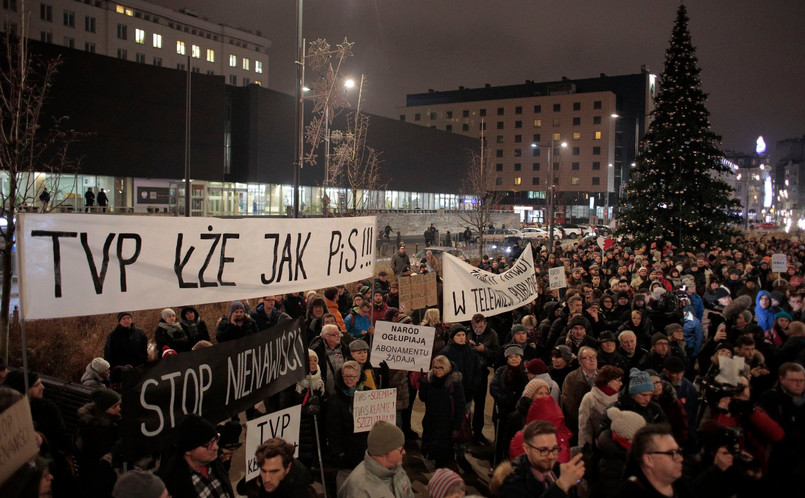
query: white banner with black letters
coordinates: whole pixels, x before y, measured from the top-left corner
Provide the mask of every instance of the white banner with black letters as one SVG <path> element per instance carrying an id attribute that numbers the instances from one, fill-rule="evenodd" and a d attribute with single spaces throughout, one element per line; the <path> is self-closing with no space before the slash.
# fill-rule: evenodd
<path id="1" fill-rule="evenodd" d="M 501 274 L 494 274 L 468 264 L 447 253 L 443 253 L 443 265 L 444 281 L 443 286 L 444 322 L 466 321 L 478 313 L 488 317 L 512 310 L 531 302 L 538 294 L 537 285 L 538 279 L 535 274 L 530 242 L 509 270 Z"/>
<path id="2" fill-rule="evenodd" d="M 370 357 L 371 364 L 375 367 L 379 367 L 382 362 L 386 362 L 390 369 L 413 371 L 429 370 L 435 333 L 435 327 L 419 326 L 378 320 L 375 326 Z"/>
<path id="3" fill-rule="evenodd" d="M 239 219 L 73 214 L 20 214 L 17 228 L 17 247 L 20 265 L 20 298 L 25 319 L 41 319 L 169 307 L 258 297 L 327 287 L 373 276 L 375 259 L 375 217 L 311 219 Z"/>
<path id="4" fill-rule="evenodd" d="M 278 411 L 247 421 L 245 445 L 246 474 L 245 478 L 247 482 L 260 475 L 260 468 L 257 464 L 255 453 L 258 447 L 264 442 L 272 438 L 279 438 L 295 447 L 294 457 L 298 457 L 299 447 L 301 412 L 302 405 L 297 405 L 286 409 Z"/>

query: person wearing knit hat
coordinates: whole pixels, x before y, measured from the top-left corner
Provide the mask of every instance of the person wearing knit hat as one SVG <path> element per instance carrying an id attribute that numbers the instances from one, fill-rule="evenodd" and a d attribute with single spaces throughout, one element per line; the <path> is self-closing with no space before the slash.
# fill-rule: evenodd
<path id="1" fill-rule="evenodd" d="M 16 390 L 25 396 L 26 374 L 21 370 L 13 370 L 8 373 L 4 385 Z M 41 398 L 42 396 L 39 391 L 44 391 L 44 387 L 39 377 L 38 373 L 29 370 L 27 376 L 28 393 L 29 398 Z"/>
<path id="2" fill-rule="evenodd" d="M 78 409 L 78 423 L 77 436 L 81 443 L 77 455 L 77 462 L 82 470 L 79 477 L 83 486 L 87 487 L 92 483 L 91 479 L 95 474 L 94 470 L 105 453 L 110 452 L 120 437 L 121 407 L 121 396 L 115 391 L 102 387 L 92 391 L 90 395 L 91 402 L 84 405 Z"/>
<path id="3" fill-rule="evenodd" d="M 188 414 L 181 418 L 174 432 L 177 450 L 160 468 L 158 476 L 163 480 L 170 495 L 175 496 L 236 496 L 230 482 L 228 474 L 219 459 L 218 450 L 219 435 L 216 426 L 197 414 Z M 191 476 L 197 473 L 205 477 L 204 479 L 192 479 Z"/>
<path id="4" fill-rule="evenodd" d="M 100 357 L 96 357 L 86 367 L 81 379 L 82 385 L 92 388 L 105 387 L 109 387 L 110 365 L 107 361 Z"/>
<path id="5" fill-rule="evenodd" d="M 429 482 L 427 487 L 430 498 L 452 498 L 464 496 L 466 486 L 460 475 L 453 471 L 447 468 L 441 468 L 436 470 Z"/>
<path id="6" fill-rule="evenodd" d="M 410 481 L 402 465 L 405 452 L 404 446 L 405 440 L 403 432 L 395 425 L 382 420 L 375 423 L 369 433 L 367 440 L 367 448 L 363 461 L 357 465 L 343 484 L 337 495 L 344 497 L 363 496 L 393 496 L 397 498 L 413 498 L 414 496 Z"/>
<path id="7" fill-rule="evenodd" d="M 177 317 L 173 309 L 167 308 L 161 311 L 161 316 L 154 333 L 154 340 L 156 344 L 157 351 L 164 352 L 166 346 L 176 353 L 181 352 L 190 351 L 191 347 L 187 333 L 181 323 L 177 322 Z M 166 357 L 163 353 L 162 357 Z"/>
<path id="8" fill-rule="evenodd" d="M 120 412 L 120 408 L 121 396 L 116 392 L 107 388 L 99 388 L 92 391 L 90 395 L 90 398 L 98 410 L 102 412 L 112 413 L 116 414 Z"/>
<path id="9" fill-rule="evenodd" d="M 658 332 L 651 336 L 651 351 L 643 359 L 639 365 L 640 370 L 644 370 L 651 369 L 660 372 L 665 360 L 671 353 L 671 348 L 669 339 L 665 334 Z"/>
<path id="10" fill-rule="evenodd" d="M 538 378 L 534 378 L 528 382 L 523 390 L 522 396 L 529 399 L 533 399 L 537 395 L 543 396 L 550 394 L 550 389 L 547 383 L 543 380 Z"/>
<path id="11" fill-rule="evenodd" d="M 169 308 L 166 308 L 161 311 L 161 317 L 164 321 L 172 317 L 175 319 L 176 315 L 173 309 Z M 242 304 L 241 302 L 241 306 L 243 306 Z M 230 311 L 231 313 L 231 309 L 230 307 Z"/>
<path id="12" fill-rule="evenodd" d="M 526 365 L 526 369 L 531 379 L 532 378 L 538 375 L 547 373 L 547 368 L 543 360 L 538 358 L 536 358 L 529 361 Z"/>
<path id="13" fill-rule="evenodd" d="M 523 356 L 523 350 L 520 346 L 516 345 L 509 345 L 505 350 L 504 356 L 507 358 L 512 355 L 517 355 L 521 357 Z"/>
<path id="14" fill-rule="evenodd" d="M 134 469 L 127 472 L 119 477 L 114 486 L 112 493 L 112 498 L 167 498 L 169 494 L 162 480 L 151 472 Z"/>
<path id="15" fill-rule="evenodd" d="M 631 368 L 629 375 L 629 387 L 628 391 L 630 395 L 650 392 L 654 392 L 654 386 L 649 374 L 636 368 Z"/>
<path id="16" fill-rule="evenodd" d="M 551 352 L 551 360 L 550 377 L 560 386 L 562 385 L 567 375 L 577 367 L 576 356 L 571 352 L 570 348 L 564 345 L 560 345 L 553 348 Z"/>
<path id="17" fill-rule="evenodd" d="M 145 333 L 134 325 L 131 313 L 122 311 L 118 316 L 117 326 L 108 334 L 103 355 L 104 359 L 109 362 L 113 377 L 115 376 L 114 367 L 136 368 L 148 362 L 148 339 Z"/>
<path id="18" fill-rule="evenodd" d="M 216 341 L 220 343 L 239 339 L 258 333 L 256 322 L 245 312 L 244 304 L 240 301 L 233 301 L 230 305 L 230 310 L 229 314 L 221 319 L 218 324 L 216 334 Z"/>
<path id="19" fill-rule="evenodd" d="M 645 419 L 637 413 L 626 410 L 622 410 L 613 406 L 606 410 L 607 415 L 611 421 L 611 430 L 616 441 L 620 438 L 624 447 L 628 449 L 635 434 L 639 429 L 646 425 Z"/>
<path id="20" fill-rule="evenodd" d="M 353 353 L 359 351 L 369 351 L 369 346 L 363 339 L 358 339 L 350 342 L 349 347 L 350 352 Z"/>
<path id="21" fill-rule="evenodd" d="M 666 338 L 671 336 L 676 330 L 683 330 L 683 326 L 678 323 L 670 323 L 664 327 L 664 334 Z M 656 333 L 652 338 L 652 346 L 655 342 L 654 337 L 657 336 L 661 336 L 661 333 Z"/>

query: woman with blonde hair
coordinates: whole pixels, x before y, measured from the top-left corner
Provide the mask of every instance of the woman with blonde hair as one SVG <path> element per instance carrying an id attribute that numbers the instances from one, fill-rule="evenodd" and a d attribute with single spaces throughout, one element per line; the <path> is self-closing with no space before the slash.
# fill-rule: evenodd
<path id="1" fill-rule="evenodd" d="M 442 354 L 433 359 L 432 368 L 421 381 L 419 395 L 420 399 L 425 405 L 425 412 L 423 420 L 422 451 L 426 458 L 435 460 L 437 468 L 455 466 L 455 455 L 453 439 L 453 435 L 458 432 L 465 414 L 465 396 L 460 373 L 453 370 L 450 360 Z"/>

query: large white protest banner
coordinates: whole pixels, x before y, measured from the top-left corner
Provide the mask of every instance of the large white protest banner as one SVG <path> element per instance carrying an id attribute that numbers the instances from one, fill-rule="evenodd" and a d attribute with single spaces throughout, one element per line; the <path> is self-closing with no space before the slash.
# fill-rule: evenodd
<path id="1" fill-rule="evenodd" d="M 294 457 L 298 457 L 298 449 L 300 432 L 301 404 L 283 410 L 271 413 L 247 422 L 245 446 L 246 472 L 246 482 L 259 475 L 260 470 L 255 457 L 255 452 L 260 445 L 267 440 L 276 437 L 284 440 L 295 447 Z"/>
<path id="2" fill-rule="evenodd" d="M 28 399 L 23 398 L 0 414 L 0 484 L 2 484 L 24 464 L 40 451 L 38 446 Z"/>
<path id="3" fill-rule="evenodd" d="M 20 266 L 20 298 L 25 319 L 36 319 L 75 316 L 216 302 L 327 287 L 373 276 L 375 257 L 375 217 L 311 219 L 237 219 L 68 214 L 20 214 L 17 243 Z"/>
<path id="4" fill-rule="evenodd" d="M 508 271 L 501 274 L 494 274 L 472 266 L 447 253 L 443 253 L 444 284 L 443 282 L 444 322 L 468 321 L 474 314 L 479 313 L 487 317 L 515 309 L 530 302 L 538 295 L 537 288 L 538 279 L 534 271 L 533 257 L 530 242 L 521 255 Z"/>
<path id="5" fill-rule="evenodd" d="M 384 360 L 390 369 L 412 371 L 429 370 L 435 332 L 435 328 L 431 327 L 382 321 L 377 321 L 375 326 L 370 357 L 371 364 L 377 368 Z"/>
<path id="6" fill-rule="evenodd" d="M 354 393 L 353 408 L 354 433 L 370 431 L 373 424 L 379 420 L 383 420 L 392 424 L 396 424 L 396 388 L 362 391 L 357 391 Z"/>

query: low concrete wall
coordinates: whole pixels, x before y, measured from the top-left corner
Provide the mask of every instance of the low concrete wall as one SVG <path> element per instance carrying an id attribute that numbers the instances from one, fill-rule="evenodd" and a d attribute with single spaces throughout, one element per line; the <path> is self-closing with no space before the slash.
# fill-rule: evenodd
<path id="1" fill-rule="evenodd" d="M 399 230 L 402 237 L 422 237 L 425 231 L 432 223 L 442 238 L 448 229 L 451 233 L 454 241 L 458 239 L 459 234 L 463 232 L 467 225 L 456 212 L 435 211 L 437 212 L 410 212 L 402 213 L 386 212 L 376 214 L 377 220 L 377 229 L 378 237 L 382 236 L 384 227 L 388 225 L 393 229 L 389 239 L 395 240 L 396 234 Z M 509 228 L 520 228 L 519 214 L 512 212 L 497 212 L 492 214 L 492 222 L 496 228 L 501 228 L 504 224 Z"/>

